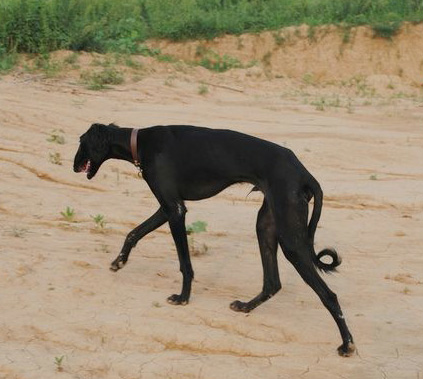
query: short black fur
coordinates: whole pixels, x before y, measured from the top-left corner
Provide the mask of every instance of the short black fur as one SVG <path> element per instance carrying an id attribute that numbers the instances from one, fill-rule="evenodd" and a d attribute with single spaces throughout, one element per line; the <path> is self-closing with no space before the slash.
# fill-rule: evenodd
<path id="1" fill-rule="evenodd" d="M 189 301 L 194 273 L 191 264 L 185 226 L 185 200 L 199 200 L 213 196 L 234 183 L 247 182 L 265 194 L 263 204 L 258 214 L 256 230 L 263 268 L 263 285 L 261 293 L 248 302 L 234 301 L 230 306 L 233 311 L 249 312 L 278 292 L 281 288 L 277 259 L 277 248 L 279 243 L 285 256 L 293 265 L 306 283 L 315 291 L 338 325 L 343 343 L 338 349 L 339 355 L 350 356 L 354 350 L 353 338 L 348 329 L 336 296 L 328 287 L 315 268 L 326 272 L 333 271 L 341 262 L 335 250 L 325 249 L 316 255 L 314 248 L 314 237 L 322 208 L 323 194 L 319 184 L 290 150 L 270 142 L 230 130 L 220 130 L 180 125 L 168 126 L 155 126 L 139 130 L 137 139 L 142 175 L 160 204 L 156 213 L 129 233 L 120 253 L 110 266 L 113 271 L 119 270 L 126 264 L 131 250 L 142 237 L 168 222 L 177 249 L 183 280 L 181 293 L 172 295 L 167 300 L 173 304 L 185 304 Z M 88 179 L 94 177 L 103 162 L 112 158 L 125 160 L 133 163 L 129 142 L 132 129 L 108 125 L 93 124 L 80 139 L 80 145 L 74 160 L 74 172 L 86 172 Z M 314 197 L 314 204 L 311 217 L 308 223 L 308 203 Z M 331 256 L 332 262 L 327 264 L 322 261 L 323 256 Z"/>

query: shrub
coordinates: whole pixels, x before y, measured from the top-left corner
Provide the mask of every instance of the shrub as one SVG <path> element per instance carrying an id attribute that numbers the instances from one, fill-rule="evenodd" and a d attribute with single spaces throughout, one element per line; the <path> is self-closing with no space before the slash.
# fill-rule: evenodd
<path id="1" fill-rule="evenodd" d="M 43 53 L 59 49 L 83 50 L 101 52 L 140 53 L 140 44 L 148 38 L 165 38 L 175 40 L 197 39 L 202 38 L 209 39 L 226 33 L 235 34 L 279 29 L 284 26 L 306 24 L 313 26 L 326 24 L 360 25 L 365 24 L 374 25 L 381 36 L 392 36 L 396 26 L 385 23 L 406 21 L 419 22 L 423 21 L 423 4 L 421 0 L 304 0 L 298 1 L 282 0 L 126 0 L 121 2 L 114 0 L 0 0 L 0 44 L 9 52 Z M 380 24 L 386 24 L 381 29 Z"/>
<path id="2" fill-rule="evenodd" d="M 86 84 L 89 89 L 96 90 L 106 89 L 109 85 L 116 85 L 124 83 L 124 77 L 122 72 L 114 68 L 106 67 L 102 71 L 96 72 L 92 72 L 86 71 L 81 74 L 82 81 Z"/>

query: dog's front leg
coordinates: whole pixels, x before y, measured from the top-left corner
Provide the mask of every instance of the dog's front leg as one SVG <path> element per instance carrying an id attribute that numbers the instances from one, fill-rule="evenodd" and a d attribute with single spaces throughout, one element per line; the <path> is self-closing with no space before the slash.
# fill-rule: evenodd
<path id="1" fill-rule="evenodd" d="M 174 294 L 167 298 L 169 303 L 176 305 L 184 305 L 188 303 L 191 291 L 191 285 L 194 274 L 191 263 L 185 225 L 185 217 L 186 209 L 184 205 L 179 203 L 168 211 L 169 224 L 176 247 L 180 265 L 180 270 L 183 276 L 182 290 L 180 295 Z"/>
<path id="2" fill-rule="evenodd" d="M 167 221 L 167 217 L 165 213 L 161 207 L 157 212 L 145 221 L 130 232 L 127 236 L 121 251 L 115 260 L 111 263 L 110 270 L 117 271 L 123 267 L 126 263 L 129 257 L 129 255 L 132 249 L 136 245 L 139 240 L 149 233 L 153 231 L 162 225 Z"/>

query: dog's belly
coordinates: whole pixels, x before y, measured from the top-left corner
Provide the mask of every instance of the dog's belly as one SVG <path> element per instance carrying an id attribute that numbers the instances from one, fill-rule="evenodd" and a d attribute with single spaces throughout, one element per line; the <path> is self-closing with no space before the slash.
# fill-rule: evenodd
<path id="1" fill-rule="evenodd" d="M 216 195 L 231 185 L 239 182 L 243 182 L 245 180 L 220 180 L 212 181 L 195 181 L 188 184 L 180 189 L 180 193 L 183 199 L 186 200 L 192 201 L 204 199 L 212 197 Z"/>

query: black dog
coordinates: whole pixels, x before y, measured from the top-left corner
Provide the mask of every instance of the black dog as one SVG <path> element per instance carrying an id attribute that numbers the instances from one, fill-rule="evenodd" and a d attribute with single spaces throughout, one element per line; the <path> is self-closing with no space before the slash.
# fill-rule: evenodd
<path id="1" fill-rule="evenodd" d="M 183 279 L 182 292 L 169 297 L 168 301 L 173 304 L 186 304 L 189 300 L 193 275 L 185 227 L 185 200 L 199 200 L 213 196 L 234 183 L 247 182 L 264 193 L 264 201 L 258 215 L 256 228 L 264 274 L 263 288 L 260 294 L 248 302 L 235 301 L 230 306 L 233 311 L 248 312 L 273 296 L 281 288 L 277 260 L 277 247 L 279 242 L 285 256 L 294 266 L 305 282 L 315 291 L 338 325 L 344 343 L 338 349 L 339 355 L 350 356 L 354 350 L 353 338 L 348 329 L 336 296 L 328 287 L 316 270 L 333 271 L 341 262 L 335 250 L 325 249 L 316 255 L 314 249 L 314 237 L 321 212 L 323 194 L 319 184 L 290 150 L 270 142 L 230 130 L 216 130 L 191 126 L 158 126 L 141 129 L 120 128 L 114 125 L 93 124 L 80 138 L 80 145 L 74 160 L 74 172 L 86 172 L 88 179 L 92 179 L 104 161 L 111 158 L 126 160 L 139 166 L 142 175 L 160 204 L 160 209 L 152 216 L 129 233 L 120 253 L 110 266 L 115 272 L 123 267 L 127 261 L 131 250 L 140 239 L 168 221 L 177 250 Z M 308 224 L 308 203 L 314 196 L 314 207 Z M 331 256 L 332 264 L 325 263 L 320 259 L 324 256 Z"/>

